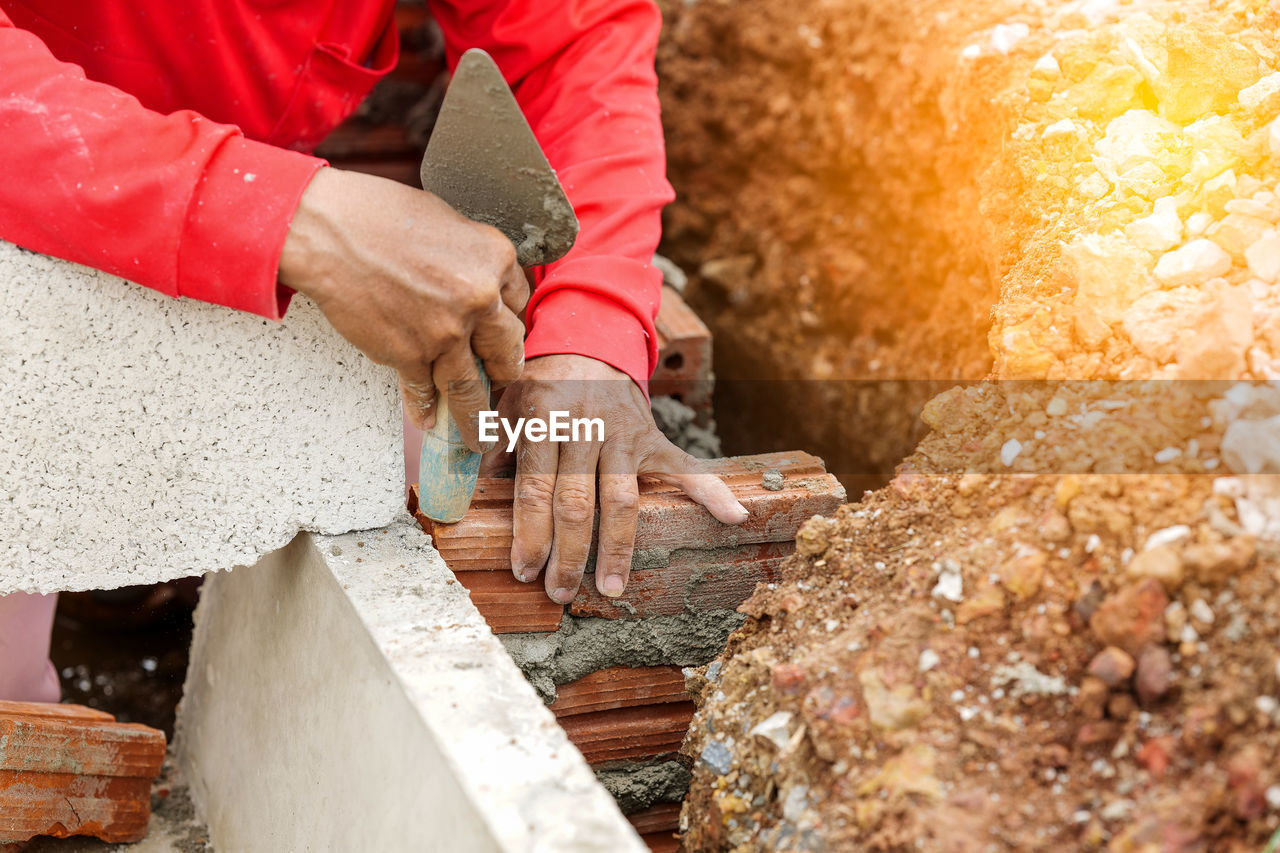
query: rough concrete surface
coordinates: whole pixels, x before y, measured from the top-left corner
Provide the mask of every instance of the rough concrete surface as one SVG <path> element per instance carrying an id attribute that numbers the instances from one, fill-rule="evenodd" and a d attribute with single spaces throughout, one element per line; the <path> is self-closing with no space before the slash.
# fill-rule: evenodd
<path id="1" fill-rule="evenodd" d="M 705 612 L 658 616 L 639 620 L 564 617 L 561 628 L 553 634 L 507 634 L 500 637 L 502 643 L 533 686 L 548 704 L 556 700 L 556 686 L 574 681 L 598 670 L 613 666 L 649 666 L 662 664 L 699 665 L 722 651 L 731 632 L 741 625 L 746 617 L 729 609 Z"/>
<path id="2" fill-rule="evenodd" d="M 402 506 L 400 412 L 393 373 L 370 362 L 331 329 L 313 304 L 298 297 L 283 324 L 191 300 L 176 300 L 111 276 L 0 243 L 0 437 L 0 594 L 103 588 L 145 583 L 253 563 L 262 555 L 286 545 L 300 529 L 334 533 L 385 525 Z"/>
<path id="3" fill-rule="evenodd" d="M 215 575 L 207 582 L 197 617 L 196 635 L 175 751 L 218 850 L 404 850 L 641 851 L 644 846 L 484 623 L 467 594 L 414 523 L 404 516 L 386 529 L 327 538 L 304 534 L 255 566 Z"/>
<path id="4" fill-rule="evenodd" d="M 688 790 L 690 779 L 690 770 L 678 760 L 661 759 L 645 763 L 625 762 L 617 766 L 597 770 L 596 774 L 601 783 L 616 800 L 620 809 L 627 814 L 643 811 L 658 802 L 679 802 Z"/>

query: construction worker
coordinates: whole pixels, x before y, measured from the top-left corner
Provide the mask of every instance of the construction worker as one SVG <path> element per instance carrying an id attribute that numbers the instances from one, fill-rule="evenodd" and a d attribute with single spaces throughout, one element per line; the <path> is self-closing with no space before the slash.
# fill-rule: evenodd
<path id="1" fill-rule="evenodd" d="M 428 5 L 444 36 L 450 66 L 470 46 L 487 49 L 502 69 L 577 211 L 582 229 L 574 250 L 560 262 L 532 271 L 533 294 L 508 242 L 495 230 L 465 219 L 432 195 L 376 177 L 339 170 L 308 154 L 396 63 L 399 43 L 391 0 L 190 0 L 178 4 L 153 0 L 0 0 L 0 240 L 94 267 L 158 290 L 281 319 L 295 290 L 313 299 L 338 331 L 373 360 L 397 370 L 407 415 L 421 427 L 435 421 L 436 388 L 474 376 L 472 352 L 505 389 L 500 409 L 539 417 L 557 408 L 605 421 L 604 439 L 563 444 L 523 442 L 515 451 L 516 498 L 512 570 L 524 582 L 542 577 L 549 597 L 566 603 L 577 591 L 588 558 L 597 503 L 601 519 L 595 584 L 604 595 L 619 596 L 627 582 L 637 513 L 637 474 L 657 475 L 679 486 L 725 524 L 745 521 L 746 512 L 719 479 L 704 473 L 655 429 L 645 386 L 656 362 L 655 319 L 662 281 L 649 262 L 659 238 L 661 208 L 669 199 L 653 62 L 661 15 L 651 0 L 431 0 Z M 47 596 L 0 598 L 0 698 L 57 700 L 57 681 L 46 659 L 54 602 Z M 470 424 L 489 401 L 462 392 L 449 399 L 459 424 Z M 497 451 L 485 462 L 491 471 L 505 461 Z"/>

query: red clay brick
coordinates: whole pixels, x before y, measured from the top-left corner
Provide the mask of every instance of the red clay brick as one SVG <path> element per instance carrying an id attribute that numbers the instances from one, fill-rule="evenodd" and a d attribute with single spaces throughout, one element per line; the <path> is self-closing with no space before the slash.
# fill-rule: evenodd
<path id="1" fill-rule="evenodd" d="M 753 544 L 731 549 L 680 549 L 670 552 L 663 564 L 632 570 L 626 590 L 620 598 L 605 597 L 596 590 L 593 577 L 588 575 L 578 595 L 569 607 L 573 615 L 609 618 L 637 618 L 721 609 L 733 610 L 751 594 L 757 584 L 774 580 L 782 563 L 794 550 L 794 542 Z"/>
<path id="2" fill-rule="evenodd" d="M 611 600 L 597 594 L 590 575 L 570 611 L 577 615 L 628 618 L 721 608 L 732 609 L 748 596 L 758 582 L 772 580 L 784 558 L 792 551 L 795 532 L 811 515 L 832 513 L 844 499 L 844 491 L 816 457 L 802 453 L 775 453 L 713 461 L 709 466 L 724 478 L 752 515 L 739 527 L 723 526 L 676 488 L 650 479 L 642 480 L 636 548 L 651 557 L 668 550 L 667 567 L 635 569 L 623 599 Z M 473 601 L 496 633 L 554 631 L 560 623 L 563 609 L 546 598 L 540 583 L 520 584 L 510 573 L 512 480 L 481 479 L 467 517 L 452 525 L 435 524 L 417 512 L 417 488 L 411 489 L 410 508 L 462 584 L 472 591 Z M 763 489 L 761 475 L 775 467 L 785 476 L 785 486 L 780 492 Z"/>
<path id="3" fill-rule="evenodd" d="M 41 835 L 60 837 L 88 834 L 113 843 L 139 840 L 145 835 L 150 815 L 150 786 L 161 770 L 166 744 L 163 732 L 139 725 L 118 723 L 108 714 L 79 706 L 0 702 L 0 813 L 0 844 L 19 843 Z"/>
<path id="4" fill-rule="evenodd" d="M 681 803 L 657 803 L 649 808 L 627 816 L 633 826 L 642 836 L 650 834 L 660 834 L 665 833 L 668 837 L 678 829 Z"/>
<path id="5" fill-rule="evenodd" d="M 687 305 L 677 291 L 670 287 L 664 287 L 661 304 L 655 323 L 658 336 L 659 355 L 658 364 L 650 380 L 650 391 L 653 396 L 673 396 L 695 411 L 697 425 L 709 426 L 712 409 L 712 394 L 714 382 L 712 372 L 712 338 L 709 329 Z"/>
<path id="6" fill-rule="evenodd" d="M 801 524 L 815 514 L 831 514 L 846 497 L 835 478 L 825 472 L 821 459 L 803 452 L 785 452 L 713 460 L 707 463 L 712 471 L 722 476 L 751 515 L 746 522 L 737 526 L 723 525 L 676 487 L 642 477 L 636 540 L 636 549 L 723 548 L 753 544 L 790 542 Z M 511 539 L 513 483 L 510 479 L 481 479 L 467 517 L 452 525 L 436 524 L 417 513 L 420 524 L 431 534 L 436 548 L 454 571 L 508 571 Z M 762 473 L 775 467 L 785 476 L 785 487 L 777 492 L 765 489 L 761 483 Z M 416 485 L 410 505 L 416 511 Z"/>
<path id="7" fill-rule="evenodd" d="M 641 840 L 649 849 L 653 853 L 677 853 L 681 849 L 679 841 L 673 831 L 664 830 L 656 832 L 641 834 Z"/>
<path id="8" fill-rule="evenodd" d="M 620 666 L 594 672 L 576 681 L 557 687 L 557 701 L 549 707 L 559 718 L 597 711 L 674 702 L 687 702 L 690 698 L 685 688 L 683 675 L 679 666 L 630 667 Z"/>
<path id="9" fill-rule="evenodd" d="M 620 760 L 643 760 L 678 752 L 692 718 L 694 707 L 691 701 L 599 711 L 562 717 L 558 720 L 570 739 L 579 749 L 589 764 Z"/>

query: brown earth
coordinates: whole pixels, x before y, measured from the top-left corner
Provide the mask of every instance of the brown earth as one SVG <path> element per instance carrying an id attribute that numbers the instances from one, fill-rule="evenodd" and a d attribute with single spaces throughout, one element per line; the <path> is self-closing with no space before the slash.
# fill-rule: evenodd
<path id="1" fill-rule="evenodd" d="M 823 454 L 839 474 L 885 471 L 916 447 L 890 486 L 803 529 L 782 582 L 760 587 L 743 608 L 750 617 L 699 686 L 700 709 L 684 749 L 695 773 L 682 820 L 688 850 L 1260 850 L 1280 827 L 1280 567 L 1273 479 L 1212 475 L 1277 470 L 1276 434 L 1233 421 L 1254 403 L 1231 404 L 1226 380 L 1279 378 L 1278 292 L 1280 140 L 1277 11 L 1261 0 L 869 3 L 864 0 L 671 2 L 660 61 L 673 181 L 682 197 L 669 214 L 666 253 L 695 272 L 688 297 L 717 334 L 718 412 L 728 450 L 761 436 Z M 986 379 L 1008 380 L 947 392 L 918 380 Z M 1277 414 L 1269 402 L 1249 417 Z"/>

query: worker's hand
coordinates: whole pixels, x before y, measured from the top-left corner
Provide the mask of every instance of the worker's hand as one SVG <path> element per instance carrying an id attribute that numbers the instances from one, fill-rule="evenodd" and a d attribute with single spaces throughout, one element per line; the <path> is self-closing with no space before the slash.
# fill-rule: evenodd
<path id="1" fill-rule="evenodd" d="M 490 405 L 480 388 L 472 353 L 480 357 L 490 378 L 499 386 L 518 379 L 523 365 L 523 325 L 517 316 L 528 300 L 529 286 L 509 240 L 494 228 L 467 219 L 432 194 L 377 177 L 325 167 L 318 172 L 303 195 L 285 243 L 279 267 L 279 281 L 313 299 L 335 329 L 373 361 L 396 368 L 409 418 L 425 430 L 435 424 L 436 387 L 449 389 L 449 407 L 469 447 L 482 451 L 477 435 L 477 411 Z"/>
<path id="2" fill-rule="evenodd" d="M 499 405 L 500 415 L 512 422 L 519 417 L 548 419 L 550 411 L 568 411 L 570 418 L 599 418 L 604 422 L 603 439 L 573 442 L 529 441 L 522 434 L 511 460 L 504 434 L 499 448 L 487 455 L 481 474 L 490 476 L 516 465 L 512 570 L 519 581 L 532 582 L 546 568 L 544 587 L 553 600 L 565 604 L 575 597 L 590 554 L 598 486 L 600 514 L 595 580 L 598 591 L 613 598 L 622 593 L 628 580 L 637 522 L 638 496 L 637 474 L 649 475 L 678 486 L 722 523 L 739 524 L 749 515 L 720 478 L 705 471 L 700 462 L 676 447 L 656 428 L 646 397 L 627 375 L 598 360 L 578 355 L 549 355 L 530 360 L 521 379 L 506 390 Z"/>

